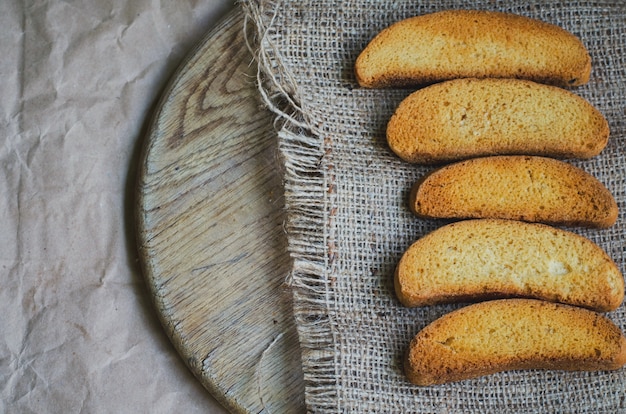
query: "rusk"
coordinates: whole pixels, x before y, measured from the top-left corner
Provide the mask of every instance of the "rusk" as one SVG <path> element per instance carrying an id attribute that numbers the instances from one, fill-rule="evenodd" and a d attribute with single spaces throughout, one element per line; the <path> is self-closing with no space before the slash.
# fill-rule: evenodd
<path id="1" fill-rule="evenodd" d="M 620 329 L 606 317 L 586 309 L 531 299 L 504 299 L 470 305 L 447 314 L 433 322 L 417 334 L 411 342 L 405 360 L 405 373 L 410 381 L 418 385 L 439 384 L 487 375 L 506 370 L 537 369 L 580 371 L 613 370 L 618 369 L 626 363 L 626 339 Z"/>
<path id="2" fill-rule="evenodd" d="M 443 226 L 421 238 L 409 247 L 400 260 L 395 272 L 395 289 L 401 303 L 409 307 L 500 298 L 523 297 L 540 299 L 584 307 L 601 312 L 612 311 L 619 307 L 624 298 L 624 279 L 616 264 L 600 247 L 587 238 L 571 232 L 541 224 L 507 220 L 482 219 L 461 221 Z"/>
<path id="3" fill-rule="evenodd" d="M 400 21 L 381 31 L 364 49 L 355 61 L 355 74 L 359 85 L 370 88 L 395 87 L 430 83 L 448 79 L 474 77 L 522 78 L 563 86 L 581 85 L 588 81 L 591 69 L 591 60 L 587 49 L 576 36 L 556 25 L 523 16 L 499 12 L 470 10 L 450 10 L 414 17 Z"/>
<path id="4" fill-rule="evenodd" d="M 387 126 L 387 140 L 392 151 L 405 161 L 416 163 L 438 163 L 480 156 L 512 154 L 539 155 L 561 158 L 588 158 L 598 155 L 607 144 L 609 133 L 608 122 L 596 108 L 583 98 L 565 89 L 524 80 L 508 79 L 484 79 L 468 78 L 448 81 L 429 86 L 413 93 L 401 102 Z"/>
<path id="5" fill-rule="evenodd" d="M 494 156 L 466 160 L 448 165 L 434 171 L 415 184 L 410 194 L 410 209 L 420 217 L 453 219 L 474 218 L 501 218 L 560 225 L 606 228 L 614 224 L 618 214 L 618 208 L 614 198 L 607 188 L 593 176 L 570 164 L 555 159 L 533 156 Z"/>

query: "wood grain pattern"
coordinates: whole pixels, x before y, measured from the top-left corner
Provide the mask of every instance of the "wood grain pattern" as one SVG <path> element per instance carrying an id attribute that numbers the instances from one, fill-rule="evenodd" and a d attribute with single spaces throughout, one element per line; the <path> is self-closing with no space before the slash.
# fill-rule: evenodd
<path id="1" fill-rule="evenodd" d="M 232 412 L 304 412 L 304 391 L 297 334 L 292 318 L 290 294 L 284 283 L 290 264 L 283 227 L 282 185 L 271 113 L 263 109 L 255 84 L 256 67 L 245 45 L 241 12 L 236 10 L 207 36 L 176 73 L 158 105 L 143 151 L 138 188 L 137 220 L 139 249 L 145 276 L 160 318 L 170 338 L 189 367 L 206 388 Z"/>

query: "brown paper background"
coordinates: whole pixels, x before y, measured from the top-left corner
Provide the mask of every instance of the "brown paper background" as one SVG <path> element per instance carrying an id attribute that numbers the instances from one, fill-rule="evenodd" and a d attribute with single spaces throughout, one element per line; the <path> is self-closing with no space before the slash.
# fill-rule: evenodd
<path id="1" fill-rule="evenodd" d="M 132 0 L 35 1 L 3 0 L 0 5 L 0 273 L 0 412 L 94 413 L 225 412 L 191 375 L 161 329 L 146 290 L 137 259 L 132 213 L 138 157 L 148 116 L 168 78 L 190 50 L 234 4 L 227 0 Z"/>

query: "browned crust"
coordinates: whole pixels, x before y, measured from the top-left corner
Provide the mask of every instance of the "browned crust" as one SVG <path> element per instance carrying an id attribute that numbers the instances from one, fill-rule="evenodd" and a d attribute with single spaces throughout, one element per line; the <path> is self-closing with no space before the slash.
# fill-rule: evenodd
<path id="1" fill-rule="evenodd" d="M 493 156 L 467 160 L 448 165 L 438 169 L 419 180 L 412 189 L 410 197 L 410 208 L 416 215 L 426 218 L 464 219 L 471 218 L 498 218 L 559 225 L 604 228 L 612 226 L 617 220 L 618 206 L 610 191 L 596 178 L 579 168 L 559 160 L 534 156 Z"/>
<path id="2" fill-rule="evenodd" d="M 583 98 L 567 90 L 526 80 L 508 79 L 487 79 L 465 78 L 435 84 L 412 93 L 401 102 L 387 125 L 386 134 L 388 145 L 394 153 L 407 162 L 427 164 L 455 161 L 473 157 L 495 155 L 539 155 L 560 158 L 590 158 L 599 154 L 607 144 L 610 132 L 608 122 L 596 108 Z"/>
<path id="3" fill-rule="evenodd" d="M 616 310 L 624 300 L 624 279 L 616 264 L 601 248 L 590 240 L 575 233 L 540 224 L 505 220 L 482 219 L 464 221 L 445 225 L 421 238 L 408 248 L 397 265 L 394 277 L 394 284 L 397 297 L 404 306 L 411 307 L 457 302 L 474 302 L 479 300 L 503 298 L 534 298 L 580 306 L 601 312 Z M 491 255 L 488 261 L 480 257 L 487 249 Z M 531 264 L 526 257 L 534 257 Z M 526 248 L 537 253 L 527 253 Z M 550 268 L 551 264 L 560 268 Z"/>
<path id="4" fill-rule="evenodd" d="M 400 87 L 462 77 L 498 77 L 532 79 L 539 82 L 567 86 L 576 86 L 588 82 L 591 69 L 591 59 L 585 47 L 577 37 L 556 25 L 522 16 L 507 13 L 471 10 L 449 10 L 406 19 L 396 23 L 380 32 L 365 48 L 355 62 L 355 75 L 360 86 L 371 88 Z M 443 58 L 429 63 L 426 58 L 439 55 Z M 420 45 L 429 45 L 422 50 Z"/>
<path id="5" fill-rule="evenodd" d="M 424 328 L 411 342 L 405 358 L 405 373 L 410 382 L 424 386 L 463 380 L 509 370 L 532 369 L 543 369 L 579 371 L 613 370 L 621 368 L 626 362 L 626 339 L 620 329 L 606 317 L 585 309 L 560 304 L 528 299 L 505 299 L 471 305 L 445 315 Z"/>

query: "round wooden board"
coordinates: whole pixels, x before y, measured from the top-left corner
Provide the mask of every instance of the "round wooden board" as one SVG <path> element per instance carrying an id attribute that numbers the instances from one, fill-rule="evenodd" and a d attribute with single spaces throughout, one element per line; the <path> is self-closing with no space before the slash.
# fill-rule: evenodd
<path id="1" fill-rule="evenodd" d="M 196 377 L 231 412 L 304 412 L 304 390 L 297 335 L 291 312 L 291 296 L 283 281 L 291 268 L 282 225 L 284 206 L 275 130 L 272 124 L 273 117 L 263 106 L 256 88 L 256 67 L 245 43 L 242 11 L 236 10 L 208 34 L 175 74 L 158 105 L 143 149 L 138 187 L 137 217 L 140 258 L 157 312 L 169 337 Z"/>

